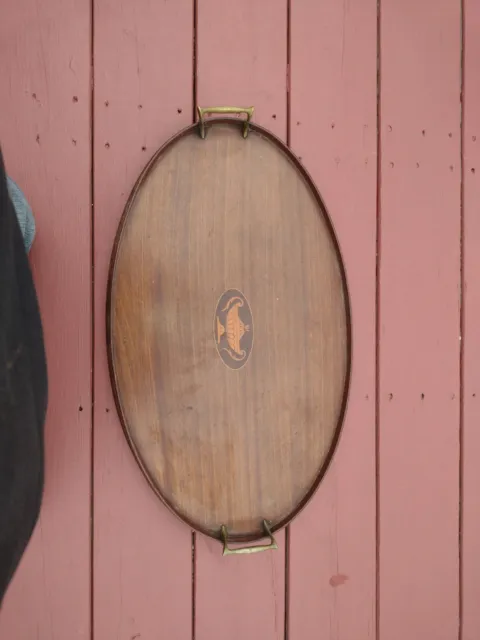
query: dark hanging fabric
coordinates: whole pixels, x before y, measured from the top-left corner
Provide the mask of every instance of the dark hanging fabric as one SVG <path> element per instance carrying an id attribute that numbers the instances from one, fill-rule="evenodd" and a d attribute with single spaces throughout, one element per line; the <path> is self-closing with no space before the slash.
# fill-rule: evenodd
<path id="1" fill-rule="evenodd" d="M 37 298 L 22 234 L 8 190 L 3 158 L 0 150 L 0 604 L 31 536 L 39 514 L 43 490 L 44 462 L 43 432 L 47 402 L 47 373 L 41 322 Z"/>

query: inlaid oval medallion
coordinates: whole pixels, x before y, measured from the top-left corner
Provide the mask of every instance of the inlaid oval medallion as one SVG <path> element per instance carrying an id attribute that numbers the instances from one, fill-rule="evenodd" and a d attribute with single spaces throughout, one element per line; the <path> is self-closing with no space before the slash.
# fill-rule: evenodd
<path id="1" fill-rule="evenodd" d="M 336 447 L 345 410 L 350 373 L 351 339 L 349 300 L 342 258 L 333 229 L 321 198 L 312 181 L 291 151 L 268 131 L 251 122 L 245 138 L 243 124 L 236 118 L 211 118 L 202 137 L 196 124 L 181 132 L 154 155 L 133 188 L 118 231 L 112 257 L 108 298 L 108 352 L 112 383 L 121 424 L 138 463 L 155 492 L 171 510 L 196 530 L 221 540 L 224 529 L 229 542 L 252 542 L 265 536 L 265 520 L 273 533 L 290 522 L 309 501 L 326 471 Z"/>
<path id="2" fill-rule="evenodd" d="M 215 311 L 214 334 L 217 351 L 225 365 L 231 369 L 240 369 L 245 365 L 252 351 L 254 334 L 252 313 L 248 302 L 243 294 L 239 290 L 230 289 L 221 296 Z"/>

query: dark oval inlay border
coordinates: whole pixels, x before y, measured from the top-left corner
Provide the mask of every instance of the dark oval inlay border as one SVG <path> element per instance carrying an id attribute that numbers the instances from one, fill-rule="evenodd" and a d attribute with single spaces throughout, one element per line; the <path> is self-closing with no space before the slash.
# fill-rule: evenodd
<path id="1" fill-rule="evenodd" d="M 232 370 L 237 370 L 245 366 L 252 352 L 254 334 L 253 315 L 249 304 L 242 292 L 236 289 L 229 289 L 220 298 L 215 309 L 214 328 L 214 337 L 217 351 L 224 364 Z"/>

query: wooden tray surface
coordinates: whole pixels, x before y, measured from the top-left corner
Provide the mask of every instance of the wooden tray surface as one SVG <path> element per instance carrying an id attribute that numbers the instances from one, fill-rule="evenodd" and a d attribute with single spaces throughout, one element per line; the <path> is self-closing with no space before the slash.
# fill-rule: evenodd
<path id="1" fill-rule="evenodd" d="M 158 151 L 138 180 L 127 205 L 114 248 L 109 286 L 107 327 L 111 375 L 120 418 L 133 451 L 150 484 L 165 503 L 193 528 L 218 538 L 224 524 L 232 541 L 244 541 L 262 538 L 262 520 L 272 522 L 273 531 L 285 525 L 306 504 L 325 471 L 336 444 L 345 408 L 350 366 L 350 320 L 346 282 L 338 246 L 322 201 L 311 180 L 290 151 L 270 133 L 252 123 L 245 139 L 236 119 L 220 118 L 209 123 L 205 140 L 199 137 L 197 125 L 184 130 Z"/>

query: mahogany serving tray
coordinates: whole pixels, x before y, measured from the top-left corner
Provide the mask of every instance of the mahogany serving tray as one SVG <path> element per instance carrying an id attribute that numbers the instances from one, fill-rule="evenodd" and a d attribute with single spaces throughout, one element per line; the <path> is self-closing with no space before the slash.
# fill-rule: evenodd
<path id="1" fill-rule="evenodd" d="M 121 221 L 113 251 L 109 283 L 107 325 L 110 371 L 119 415 L 129 444 L 150 485 L 165 504 L 194 529 L 224 541 L 226 554 L 230 542 L 252 542 L 269 535 L 274 548 L 273 533 L 288 523 L 310 499 L 325 472 L 336 446 L 345 409 L 350 372 L 351 340 L 349 301 L 341 254 L 323 201 L 308 174 L 288 148 L 268 131 L 247 120 L 221 117 L 205 121 L 205 111 L 200 109 L 200 122 L 180 132 L 156 153 L 137 180 Z"/>

